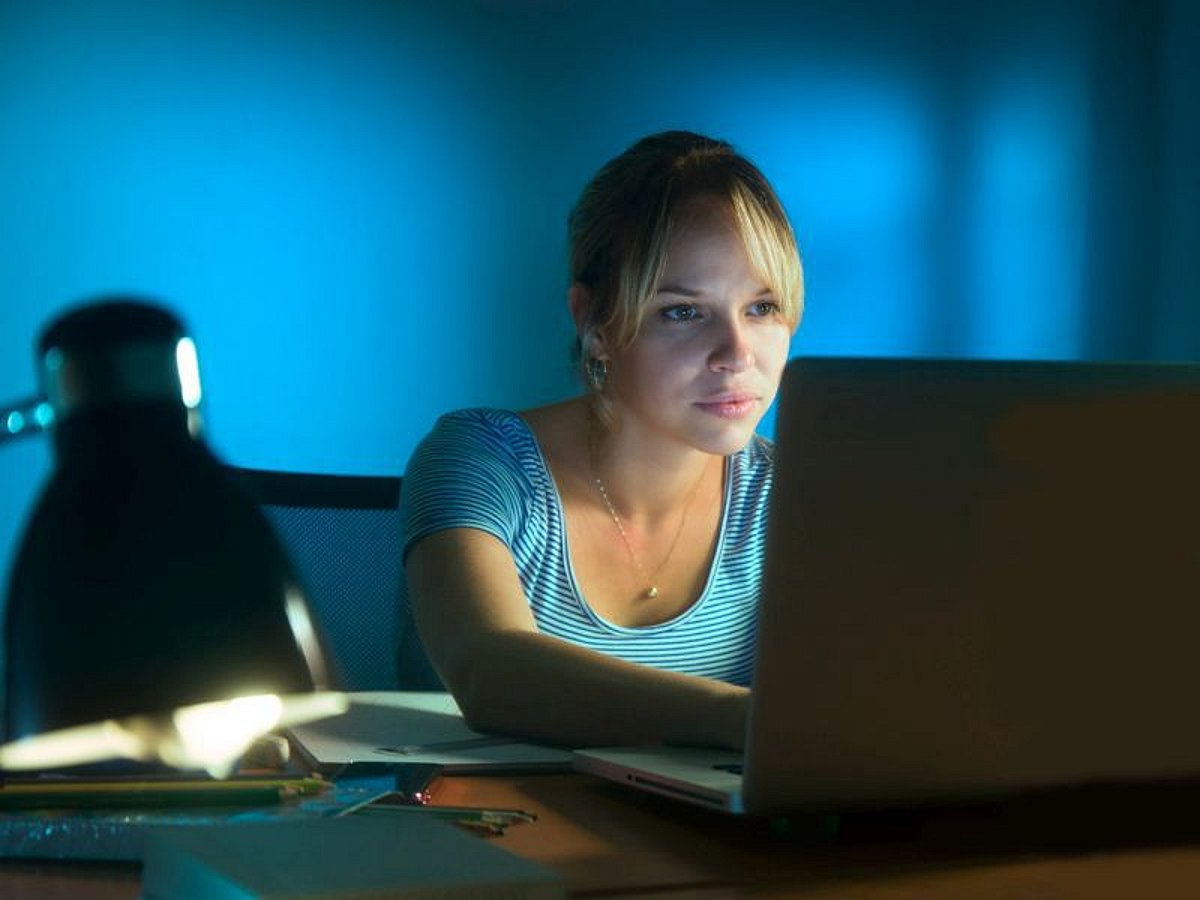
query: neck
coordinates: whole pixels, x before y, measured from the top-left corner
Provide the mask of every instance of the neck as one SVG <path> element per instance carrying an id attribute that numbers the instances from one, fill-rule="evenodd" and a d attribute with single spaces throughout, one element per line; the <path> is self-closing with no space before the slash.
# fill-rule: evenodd
<path id="1" fill-rule="evenodd" d="M 648 438 L 629 429 L 607 429 L 593 418 L 589 430 L 589 457 L 594 477 L 600 479 L 611 501 L 628 521 L 647 523 L 674 516 L 700 492 L 704 492 L 706 479 L 717 478 L 723 470 L 723 458 L 691 447 Z"/>

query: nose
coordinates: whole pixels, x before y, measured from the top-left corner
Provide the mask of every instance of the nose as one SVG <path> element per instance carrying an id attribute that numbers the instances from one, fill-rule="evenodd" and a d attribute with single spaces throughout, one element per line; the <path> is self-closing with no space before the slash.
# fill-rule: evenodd
<path id="1" fill-rule="evenodd" d="M 722 322 L 717 332 L 716 341 L 709 359 L 709 368 L 714 371 L 735 372 L 745 371 L 753 366 L 755 361 L 754 350 L 746 324 L 737 318 Z"/>

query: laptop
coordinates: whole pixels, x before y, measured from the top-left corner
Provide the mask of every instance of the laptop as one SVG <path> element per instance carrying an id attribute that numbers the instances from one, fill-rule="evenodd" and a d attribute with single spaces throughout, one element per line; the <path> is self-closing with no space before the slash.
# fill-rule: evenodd
<path id="1" fill-rule="evenodd" d="M 786 368 L 777 419 L 776 472 L 770 511 L 754 683 L 745 754 L 672 747 L 594 748 L 575 752 L 575 768 L 652 792 L 738 814 L 856 811 L 996 800 L 1018 792 L 1091 785 L 1170 781 L 1200 777 L 1200 717 L 1194 715 L 1200 660 L 1200 365 L 960 360 L 797 358 Z"/>

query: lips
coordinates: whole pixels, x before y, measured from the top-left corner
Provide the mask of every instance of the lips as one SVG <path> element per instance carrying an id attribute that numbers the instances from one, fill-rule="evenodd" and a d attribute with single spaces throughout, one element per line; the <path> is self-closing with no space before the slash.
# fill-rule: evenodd
<path id="1" fill-rule="evenodd" d="M 758 397 L 752 394 L 739 392 L 721 394 L 695 404 L 700 410 L 723 419 L 739 419 L 749 414 L 755 410 L 758 404 Z"/>

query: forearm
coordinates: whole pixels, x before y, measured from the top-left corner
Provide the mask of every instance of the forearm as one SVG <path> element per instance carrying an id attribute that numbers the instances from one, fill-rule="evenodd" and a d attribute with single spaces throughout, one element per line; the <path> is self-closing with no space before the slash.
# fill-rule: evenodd
<path id="1" fill-rule="evenodd" d="M 712 680 L 638 665 L 535 632 L 515 631 L 490 634 L 475 641 L 470 662 L 447 679 L 470 724 L 479 730 L 506 733 L 569 746 L 590 746 L 661 742 L 738 748 L 743 745 L 749 690 Z"/>
<path id="2" fill-rule="evenodd" d="M 507 733 L 571 747 L 664 742 L 739 748 L 743 743 L 749 691 L 720 682 L 638 665 L 538 632 L 507 547 L 487 533 L 457 528 L 428 536 L 409 553 L 406 571 L 415 618 L 429 657 L 458 702 L 470 724 L 479 730 Z"/>

